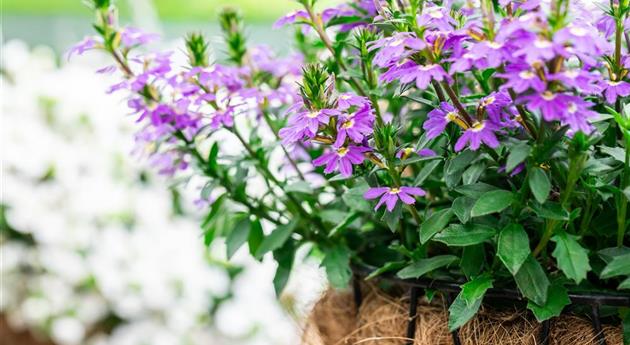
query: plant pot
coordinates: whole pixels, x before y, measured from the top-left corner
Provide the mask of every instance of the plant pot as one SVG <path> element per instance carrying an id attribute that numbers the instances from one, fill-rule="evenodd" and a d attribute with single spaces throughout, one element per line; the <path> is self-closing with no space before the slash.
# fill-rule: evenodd
<path id="1" fill-rule="evenodd" d="M 604 316 L 607 306 L 630 306 L 630 296 L 612 293 L 570 293 L 571 303 L 560 316 L 540 323 L 527 311 L 525 302 L 516 290 L 496 289 L 489 290 L 478 314 L 469 322 L 451 334 L 448 329 L 448 306 L 459 290 L 459 285 L 452 282 L 424 280 L 402 280 L 389 276 L 380 277 L 378 283 L 363 283 L 364 271 L 355 269 L 355 284 L 350 291 L 327 291 L 313 308 L 303 338 L 303 345 L 361 344 L 396 345 L 471 345 L 475 344 L 494 345 L 623 345 L 622 329 L 618 320 Z M 387 292 L 381 286 L 388 286 Z M 426 297 L 434 294 L 432 300 Z"/>

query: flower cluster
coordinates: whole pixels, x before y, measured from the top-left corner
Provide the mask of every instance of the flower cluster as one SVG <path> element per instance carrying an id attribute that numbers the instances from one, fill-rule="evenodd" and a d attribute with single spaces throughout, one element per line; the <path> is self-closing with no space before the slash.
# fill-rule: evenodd
<path id="1" fill-rule="evenodd" d="M 333 286 L 347 286 L 351 263 L 374 266 L 376 275 L 405 266 L 398 274 L 400 278 L 438 277 L 479 286 L 499 285 L 518 289 L 529 302 L 528 307 L 540 321 L 559 315 L 566 304 L 550 297 L 565 296 L 569 290 L 589 287 L 629 289 L 630 271 L 614 268 L 627 257 L 628 231 L 628 191 L 630 187 L 630 95 L 628 31 L 629 1 L 617 0 L 594 6 L 561 0 L 489 1 L 353 1 L 319 12 L 315 0 L 299 0 L 304 8 L 280 19 L 275 26 L 295 24 L 300 66 L 276 69 L 270 54 L 243 45 L 242 26 L 233 11 L 222 16 L 221 22 L 231 64 L 218 69 L 222 76 L 233 74 L 214 88 L 198 77 L 174 79 L 176 85 L 184 84 L 181 99 L 166 98 L 163 90 L 150 83 L 135 91 L 145 103 L 148 94 L 164 100 L 169 109 L 201 98 L 208 103 L 179 121 L 167 115 L 167 124 L 184 123 L 181 133 L 168 130 L 165 140 L 189 155 L 198 174 L 209 178 L 209 189 L 218 190 L 203 226 L 210 238 L 225 237 L 228 245 L 243 246 L 246 232 L 250 253 L 258 258 L 271 250 L 278 264 L 275 286 L 281 288 L 292 265 L 295 249 L 306 243 L 316 245 Z M 462 290 L 452 311 L 450 326 L 455 330 L 474 315 L 482 300 L 485 289 L 471 297 Z M 231 155 L 206 136 L 208 127 L 227 128 L 238 138 L 241 151 Z M 265 122 L 244 137 L 229 119 L 244 111 Z M 233 214 L 227 229 L 217 227 L 217 215 L 227 210 Z M 260 222 L 277 229 L 260 243 Z M 105 50 L 116 58 L 125 53 L 102 39 Z M 291 172 L 280 176 L 273 157 L 284 162 Z M 253 195 L 247 177 L 257 177 L 261 192 Z M 219 116 L 214 126 L 207 123 L 207 116 Z M 199 152 L 204 142 L 211 149 Z"/>

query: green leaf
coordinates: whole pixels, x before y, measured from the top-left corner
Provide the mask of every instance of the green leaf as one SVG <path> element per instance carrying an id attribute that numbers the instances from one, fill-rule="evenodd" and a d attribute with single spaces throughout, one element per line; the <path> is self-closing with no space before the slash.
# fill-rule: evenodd
<path id="1" fill-rule="evenodd" d="M 400 269 L 406 265 L 406 262 L 402 261 L 396 261 L 394 262 L 387 262 L 386 264 L 379 268 L 371 272 L 365 279 L 366 280 L 372 279 L 384 273 Z"/>
<path id="2" fill-rule="evenodd" d="M 513 172 L 511 171 L 526 159 L 529 155 L 531 151 L 531 147 L 524 143 L 513 146 L 511 149 L 507 159 L 505 168 L 507 173 Z"/>
<path id="3" fill-rule="evenodd" d="M 402 206 L 399 202 L 395 207 L 392 211 L 392 212 L 385 211 L 383 215 L 382 219 L 388 226 L 391 231 L 394 232 L 399 228 L 400 223 L 399 223 L 402 213 Z"/>
<path id="4" fill-rule="evenodd" d="M 462 255 L 460 262 L 460 266 L 462 270 L 466 277 L 470 279 L 472 277 L 477 275 L 483 269 L 485 261 L 485 255 L 484 248 L 483 244 L 476 244 L 478 245 L 467 246 L 463 248 Z"/>
<path id="5" fill-rule="evenodd" d="M 426 243 L 428 241 L 436 234 L 444 229 L 452 218 L 453 212 L 451 209 L 444 209 L 437 211 L 430 216 L 421 224 L 420 229 L 420 240 L 422 244 Z"/>
<path id="6" fill-rule="evenodd" d="M 481 182 L 469 185 L 464 185 L 456 187 L 455 191 L 461 194 L 472 198 L 477 199 L 485 193 L 490 191 L 497 190 L 497 188 L 491 185 L 484 183 Z"/>
<path id="7" fill-rule="evenodd" d="M 467 169 L 466 169 L 462 175 L 462 183 L 466 185 L 476 183 L 484 171 L 486 171 L 486 164 L 483 162 L 477 162 L 472 165 Z"/>
<path id="8" fill-rule="evenodd" d="M 249 251 L 252 256 L 254 256 L 264 238 L 264 234 L 261 223 L 259 219 L 255 219 L 251 224 L 251 227 L 249 232 L 248 241 Z"/>
<path id="9" fill-rule="evenodd" d="M 449 331 L 453 332 L 465 324 L 471 319 L 473 318 L 481 306 L 482 298 L 477 299 L 476 302 L 469 306 L 466 302 L 461 296 L 461 292 L 454 301 L 449 308 L 449 314 L 448 325 Z"/>
<path id="10" fill-rule="evenodd" d="M 556 245 L 552 254 L 556 259 L 558 266 L 564 273 L 567 277 L 573 280 L 578 284 L 583 280 L 586 279 L 587 272 L 590 271 L 591 267 L 589 263 L 588 252 L 576 241 L 577 237 L 566 233 L 565 231 L 561 230 L 551 239 Z"/>
<path id="11" fill-rule="evenodd" d="M 512 223 L 505 227 L 499 234 L 497 249 L 497 254 L 499 258 L 510 272 L 514 275 L 519 271 L 522 265 L 527 259 L 531 251 L 528 236 L 526 232 L 520 224 Z"/>
<path id="12" fill-rule="evenodd" d="M 249 236 L 251 226 L 251 222 L 247 216 L 244 216 L 237 222 L 235 226 L 232 230 L 228 235 L 226 239 L 227 258 L 231 259 L 236 252 L 247 240 Z"/>
<path id="13" fill-rule="evenodd" d="M 281 247 L 289 238 L 293 232 L 298 223 L 298 219 L 294 218 L 290 223 L 278 226 L 275 230 L 265 237 L 258 248 L 256 252 L 255 257 L 259 259 L 265 254 L 270 251 L 274 250 Z"/>
<path id="14" fill-rule="evenodd" d="M 469 307 L 474 305 L 478 300 L 483 298 L 484 295 L 488 289 L 493 287 L 493 280 L 488 274 L 484 274 L 462 285 L 462 289 L 460 293 L 461 297 L 466 303 Z"/>
<path id="15" fill-rule="evenodd" d="M 619 290 L 630 290 L 630 276 L 620 283 L 620 285 L 616 288 Z"/>
<path id="16" fill-rule="evenodd" d="M 569 305 L 571 302 L 566 289 L 561 285 L 555 284 L 549 287 L 547 301 L 544 305 L 539 305 L 530 300 L 528 303 L 527 308 L 532 311 L 538 322 L 542 322 L 549 319 L 560 315 L 565 306 Z"/>
<path id="17" fill-rule="evenodd" d="M 433 257 L 430 258 L 422 259 L 406 267 L 397 273 L 398 277 L 404 279 L 413 278 L 417 278 L 439 268 L 450 265 L 457 260 L 457 257 L 452 255 L 441 255 Z"/>
<path id="18" fill-rule="evenodd" d="M 287 241 L 283 246 L 273 251 L 273 258 L 277 261 L 278 265 L 273 281 L 274 289 L 276 293 L 276 296 L 280 296 L 289 279 L 290 273 L 293 265 L 295 252 L 293 241 Z"/>
<path id="19" fill-rule="evenodd" d="M 466 196 L 462 196 L 455 199 L 452 205 L 452 209 L 454 213 L 460 221 L 463 224 L 467 223 L 470 218 L 470 214 L 473 206 L 475 202 L 475 199 Z"/>
<path id="20" fill-rule="evenodd" d="M 451 226 L 434 236 L 432 240 L 444 243 L 449 246 L 468 246 L 482 243 L 490 239 L 497 234 L 496 233 L 495 229 L 481 224 L 468 224 L 464 225 L 458 224 L 452 224 Z"/>
<path id="21" fill-rule="evenodd" d="M 423 183 L 431 174 L 437 167 L 441 162 L 440 160 L 435 160 L 427 163 L 419 172 L 414 182 L 414 186 L 419 186 L 423 184 Z"/>
<path id="22" fill-rule="evenodd" d="M 342 195 L 342 199 L 349 208 L 353 210 L 365 212 L 372 212 L 372 208 L 367 200 L 363 196 L 365 192 L 370 188 L 366 183 L 362 183 L 348 190 Z"/>
<path id="23" fill-rule="evenodd" d="M 601 279 L 606 279 L 617 276 L 624 275 L 630 275 L 630 254 L 626 254 L 620 255 L 614 257 L 605 267 L 602 271 L 600 275 Z"/>
<path id="24" fill-rule="evenodd" d="M 530 206 L 536 215 L 542 218 L 556 220 L 560 220 L 565 221 L 569 220 L 570 215 L 559 203 L 551 202 L 547 202 L 544 206 L 539 204 L 534 203 Z"/>
<path id="25" fill-rule="evenodd" d="M 332 229 L 330 231 L 328 237 L 333 237 L 349 226 L 351 224 L 362 214 L 358 212 L 353 212 L 349 214 L 346 217 Z"/>
<path id="26" fill-rule="evenodd" d="M 524 296 L 538 305 L 545 305 L 547 300 L 548 291 L 550 283 L 543 269 L 536 259 L 530 255 L 522 265 L 519 271 L 514 276 L 516 282 L 519 289 Z"/>
<path id="27" fill-rule="evenodd" d="M 504 190 L 495 190 L 484 193 L 475 203 L 471 211 L 471 216 L 476 217 L 494 213 L 499 212 L 510 206 L 514 200 L 514 196 L 512 192 Z"/>
<path id="28" fill-rule="evenodd" d="M 536 167 L 529 171 L 529 176 L 528 178 L 529 186 L 536 200 L 541 204 L 545 203 L 551 190 L 551 184 L 546 174 L 543 169 Z"/>
<path id="29" fill-rule="evenodd" d="M 475 151 L 465 150 L 456 156 L 455 158 L 451 160 L 449 165 L 445 172 L 447 174 L 453 174 L 460 171 L 463 171 L 479 154 Z"/>
<path id="30" fill-rule="evenodd" d="M 324 249 L 325 255 L 321 265 L 325 268 L 329 282 L 335 288 L 345 288 L 348 286 L 352 273 L 350 266 L 350 250 L 345 246 L 338 244 L 332 247 Z"/>

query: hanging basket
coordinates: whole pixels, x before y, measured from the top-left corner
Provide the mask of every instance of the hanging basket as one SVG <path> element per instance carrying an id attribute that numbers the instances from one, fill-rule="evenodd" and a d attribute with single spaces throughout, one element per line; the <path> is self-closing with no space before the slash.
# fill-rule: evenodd
<path id="1" fill-rule="evenodd" d="M 526 301 L 516 290 L 495 288 L 487 290 L 481 310 L 473 319 L 456 332 L 448 333 L 448 307 L 460 290 L 459 283 L 427 279 L 403 280 L 387 274 L 377 280 L 394 288 L 387 293 L 375 284 L 365 283 L 363 278 L 370 272 L 366 269 L 354 267 L 353 286 L 350 291 L 327 291 L 313 309 L 303 337 L 303 345 L 369 344 L 388 345 L 471 345 L 475 344 L 492 345 L 623 345 L 621 325 L 609 323 L 610 319 L 605 316 L 605 307 L 630 307 L 630 294 L 573 292 L 569 294 L 571 301 L 561 316 L 540 323 L 525 309 Z M 426 292 L 435 292 L 435 296 L 429 303 Z"/>

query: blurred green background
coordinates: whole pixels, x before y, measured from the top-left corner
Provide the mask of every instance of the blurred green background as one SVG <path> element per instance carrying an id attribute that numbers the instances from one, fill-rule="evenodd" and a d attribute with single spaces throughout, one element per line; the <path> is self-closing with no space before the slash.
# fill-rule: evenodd
<path id="1" fill-rule="evenodd" d="M 247 32 L 251 42 L 270 45 L 281 52 L 291 49 L 289 45 L 291 32 L 290 27 L 274 31 L 271 26 L 276 19 L 300 6 L 295 0 L 117 0 L 116 4 L 120 10 L 121 22 L 143 28 L 148 31 L 159 32 L 168 40 L 178 38 L 190 31 L 200 31 L 212 36 L 218 33 L 216 17 L 220 9 L 226 6 L 238 8 L 243 12 L 247 25 Z M 64 52 L 74 43 L 91 33 L 91 25 L 92 13 L 83 0 L 2 0 L 2 40 L 21 39 L 32 45 L 44 44 L 51 46 L 58 52 Z M 339 2 L 339 0 L 320 0 L 317 5 L 321 8 Z"/>

